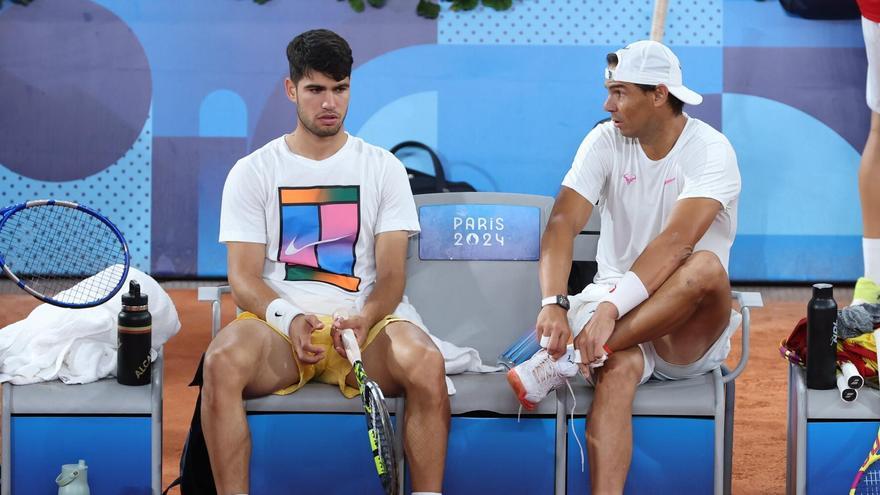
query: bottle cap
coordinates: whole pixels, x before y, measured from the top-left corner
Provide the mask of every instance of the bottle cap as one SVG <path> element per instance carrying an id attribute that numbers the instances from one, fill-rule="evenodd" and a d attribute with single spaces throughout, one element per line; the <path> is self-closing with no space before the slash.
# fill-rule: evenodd
<path id="1" fill-rule="evenodd" d="M 826 283 L 817 283 L 813 285 L 813 297 L 825 298 L 829 298 L 833 297 L 833 285 Z"/>
<path id="2" fill-rule="evenodd" d="M 136 280 L 131 280 L 128 293 L 122 295 L 122 306 L 147 306 L 148 302 L 148 296 L 141 293 L 140 286 Z"/>

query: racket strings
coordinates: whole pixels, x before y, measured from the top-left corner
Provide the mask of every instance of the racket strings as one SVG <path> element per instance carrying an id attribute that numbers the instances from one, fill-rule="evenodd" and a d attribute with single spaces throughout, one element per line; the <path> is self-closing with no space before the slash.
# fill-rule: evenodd
<path id="1" fill-rule="evenodd" d="M 384 399 L 378 387 L 367 385 L 365 387 L 370 404 L 370 414 L 375 434 L 377 439 L 378 453 L 385 467 L 385 473 L 382 477 L 382 483 L 386 490 L 397 485 L 397 471 L 396 460 L 393 445 L 394 440 L 393 435 L 393 428 L 390 421 L 390 416 L 384 402 Z M 392 490 L 394 494 L 398 490 Z"/>
<path id="2" fill-rule="evenodd" d="M 389 461 L 393 463 L 393 460 L 389 458 L 390 450 L 387 448 L 394 439 L 389 438 L 389 428 L 387 412 L 382 405 L 379 398 L 375 392 L 374 388 L 370 387 L 371 405 L 371 414 L 376 432 L 379 442 L 379 451 L 384 463 L 386 461 L 386 468 L 392 467 L 388 465 Z"/>
<path id="3" fill-rule="evenodd" d="M 855 492 L 858 495 L 880 495 L 880 474 L 876 471 L 869 471 L 863 476 Z"/>
<path id="4" fill-rule="evenodd" d="M 20 210 L 9 219 L 0 233 L 0 252 L 4 253 L 6 266 L 32 289 L 43 295 L 65 303 L 82 303 L 100 300 L 117 286 L 124 270 L 125 250 L 114 232 L 98 218 L 78 209 L 54 205 L 47 205 Z"/>
<path id="5" fill-rule="evenodd" d="M 880 495 L 880 466 L 872 464 L 863 475 L 856 489 L 856 494 L 863 495 Z"/>

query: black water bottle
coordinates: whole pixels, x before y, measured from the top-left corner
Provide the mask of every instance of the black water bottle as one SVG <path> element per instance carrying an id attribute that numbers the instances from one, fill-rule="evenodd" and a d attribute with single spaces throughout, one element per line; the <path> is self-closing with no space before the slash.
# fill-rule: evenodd
<path id="1" fill-rule="evenodd" d="M 838 313 L 837 304 L 832 295 L 833 286 L 831 284 L 819 283 L 813 285 L 813 296 L 808 305 L 807 314 L 807 387 L 813 389 L 832 389 L 836 387 L 836 368 L 837 338 L 835 325 Z"/>
<path id="2" fill-rule="evenodd" d="M 126 385 L 145 385 L 151 382 L 151 362 L 150 358 L 151 342 L 151 315 L 148 310 L 148 298 L 146 294 L 141 294 L 139 283 L 133 279 L 130 283 L 130 291 L 122 296 L 122 310 L 118 316 L 118 343 L 117 366 L 117 382 Z"/>

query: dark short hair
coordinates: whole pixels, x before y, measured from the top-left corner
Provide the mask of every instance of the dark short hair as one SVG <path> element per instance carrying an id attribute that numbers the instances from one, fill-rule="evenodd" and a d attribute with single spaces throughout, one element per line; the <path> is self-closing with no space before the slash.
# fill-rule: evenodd
<path id="1" fill-rule="evenodd" d="M 304 77 L 315 71 L 319 72 L 340 81 L 350 76 L 353 63 L 352 51 L 347 41 L 334 32 L 326 29 L 316 29 L 301 33 L 288 44 L 286 52 L 289 64 L 291 80 L 296 83 Z"/>
<path id="2" fill-rule="evenodd" d="M 667 100 L 675 115 L 681 115 L 683 111 L 684 102 L 669 92 Z M 613 67 L 617 66 L 619 62 L 618 57 L 616 53 L 607 53 L 606 58 L 608 66 Z M 655 91 L 658 85 L 653 85 L 634 83 L 632 83 L 645 93 Z"/>

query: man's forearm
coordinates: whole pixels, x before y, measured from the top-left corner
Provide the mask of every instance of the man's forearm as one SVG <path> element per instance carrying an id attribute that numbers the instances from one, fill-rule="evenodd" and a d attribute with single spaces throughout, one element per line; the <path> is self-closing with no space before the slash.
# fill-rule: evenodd
<path id="1" fill-rule="evenodd" d="M 573 237 L 563 226 L 555 225 L 551 220 L 542 239 L 540 266 L 540 281 L 543 298 L 561 294 L 567 294 L 568 288 L 568 278 L 570 273 L 573 253 Z"/>
<path id="2" fill-rule="evenodd" d="M 691 255 L 696 245 L 708 230 L 722 207 L 721 203 L 712 198 L 686 198 L 678 201 L 663 231 L 652 240 L 629 269 L 637 275 L 650 295 L 657 291 L 675 271 L 679 269 Z"/>
<path id="3" fill-rule="evenodd" d="M 368 297 L 360 314 L 366 319 L 369 324 L 370 328 L 377 322 L 386 316 L 394 312 L 402 299 L 405 283 L 405 278 L 404 274 L 395 274 L 393 275 L 381 276 L 377 278 L 376 285 Z"/>
<path id="4" fill-rule="evenodd" d="M 238 307 L 246 311 L 253 313 L 261 318 L 265 317 L 267 307 L 271 302 L 279 297 L 277 293 L 265 283 L 262 277 L 258 276 L 237 276 L 230 274 L 230 286 L 232 290 L 233 298 Z"/>
<path id="5" fill-rule="evenodd" d="M 644 285 L 649 294 L 653 294 L 675 271 L 683 265 L 693 252 L 693 246 L 686 242 L 682 242 L 676 235 L 666 233 L 660 235 L 651 242 L 633 264 L 630 270 L 636 274 Z"/>

